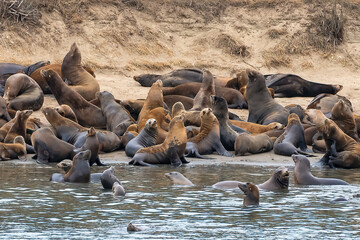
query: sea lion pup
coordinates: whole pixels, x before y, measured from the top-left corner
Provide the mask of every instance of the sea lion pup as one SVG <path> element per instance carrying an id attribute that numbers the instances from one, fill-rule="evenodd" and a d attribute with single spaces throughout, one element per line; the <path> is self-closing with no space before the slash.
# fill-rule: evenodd
<path id="1" fill-rule="evenodd" d="M 270 179 L 263 183 L 258 185 L 259 188 L 265 190 L 270 191 L 274 191 L 286 189 L 287 191 L 289 184 L 289 173 L 287 168 L 283 166 L 279 166 L 274 172 Z"/>
<path id="2" fill-rule="evenodd" d="M 131 124 L 135 123 L 135 121 L 121 105 L 116 102 L 114 96 L 110 93 L 106 91 L 102 91 L 104 92 L 100 92 L 96 93 L 96 97 L 100 100 L 101 109 L 103 113 L 105 116 L 107 124 L 106 123 L 107 129 L 108 130 L 113 132 L 118 136 L 122 136 L 126 130 Z"/>
<path id="3" fill-rule="evenodd" d="M 130 222 L 127 228 L 127 231 L 131 232 L 132 231 L 140 231 L 142 230 L 138 228 L 131 223 Z"/>
<path id="4" fill-rule="evenodd" d="M 73 145 L 61 140 L 57 138 L 53 131 L 49 128 L 41 128 L 37 130 L 32 134 L 31 139 L 32 146 L 34 147 L 35 155 L 31 158 L 36 159 L 36 163 L 42 164 L 50 162 L 59 162 L 65 159 L 72 159 L 76 153 L 72 150 L 76 149 Z"/>
<path id="5" fill-rule="evenodd" d="M 296 184 L 303 185 L 349 185 L 348 183 L 344 181 L 339 179 L 329 178 L 320 178 L 314 177 L 311 173 L 310 168 L 310 161 L 305 156 L 292 154 L 294 155 L 291 156 L 295 164 L 295 167 L 293 172 L 294 174 L 294 179 Z"/>
<path id="6" fill-rule="evenodd" d="M 274 144 L 274 153 L 279 155 L 290 156 L 293 154 L 302 154 L 308 156 L 313 156 L 307 152 L 311 151 L 307 147 L 304 134 L 304 129 L 297 114 L 293 113 L 288 116 L 288 123 L 286 127 L 285 131 L 281 136 L 277 138 Z M 296 149 L 300 147 L 300 150 Z"/>
<path id="7" fill-rule="evenodd" d="M 303 120 L 305 116 L 305 111 L 300 105 L 294 104 L 288 104 L 290 105 L 286 105 L 285 108 L 286 109 L 288 110 L 291 115 L 291 113 L 295 113 L 299 116 L 300 120 L 300 121 L 304 121 Z"/>
<path id="8" fill-rule="evenodd" d="M 261 124 L 266 125 L 272 122 L 278 122 L 286 126 L 288 118 L 289 111 L 275 101 L 271 96 L 266 88 L 265 79 L 263 75 L 255 71 L 247 69 L 249 80 L 246 89 L 246 93 L 249 111 L 248 122 L 252 122 Z"/>
<path id="9" fill-rule="evenodd" d="M 352 108 L 352 105 L 350 101 L 345 97 L 339 95 L 327 94 L 323 93 L 318 95 L 311 101 L 307 107 L 307 109 L 317 109 L 324 113 L 327 117 L 330 117 L 331 115 L 331 111 L 334 105 L 340 100 L 342 100 Z"/>
<path id="10" fill-rule="evenodd" d="M 188 179 L 185 176 L 178 172 L 168 172 L 170 173 L 165 173 L 165 176 L 173 182 L 173 184 L 178 185 L 189 185 L 193 186 L 194 184 Z"/>
<path id="11" fill-rule="evenodd" d="M 238 135 L 238 133 L 244 132 L 248 133 L 248 132 L 240 128 L 239 127 L 237 132 L 232 128 L 228 117 L 228 111 L 227 104 L 224 98 L 216 96 L 211 96 L 213 113 L 217 118 L 219 122 L 220 126 L 220 136 L 221 142 L 227 151 L 228 150 L 234 150 L 234 145 L 236 138 Z"/>
<path id="12" fill-rule="evenodd" d="M 171 164 L 171 162 L 175 161 L 183 163 L 188 163 L 184 157 L 187 139 L 186 132 L 184 124 L 184 120 L 182 116 L 177 116 L 171 120 L 170 125 L 170 129 L 165 141 L 161 144 L 145 148 L 138 150 L 132 159 L 129 164 L 137 165 L 150 166 L 153 164 Z M 173 158 L 169 159 L 170 154 Z"/>
<path id="13" fill-rule="evenodd" d="M 326 152 L 320 162 L 324 163 L 328 163 L 330 167 L 351 168 L 360 168 L 360 145 L 353 139 L 349 136 L 344 133 L 336 124 L 336 123 L 329 119 L 326 119 L 325 121 L 323 133 L 326 145 Z"/>
<path id="14" fill-rule="evenodd" d="M 99 83 L 97 81 L 93 76 L 82 67 L 81 62 L 82 59 L 80 51 L 76 44 L 77 43 L 73 43 L 69 51 L 64 58 L 62 64 L 61 69 L 62 77 L 67 81 L 71 83 L 70 88 L 77 92 L 85 99 L 89 101 L 95 98 L 96 92 L 100 91 Z"/>
<path id="15" fill-rule="evenodd" d="M 186 144 L 186 157 L 193 157 L 204 158 L 201 154 L 210 154 L 215 151 L 222 156 L 233 157 L 233 155 L 228 152 L 224 147 L 221 142 L 220 137 L 220 126 L 219 122 L 216 117 L 212 112 L 211 108 L 204 108 L 200 113 L 201 123 L 200 132 L 194 137 L 188 140 Z"/>
<path id="16" fill-rule="evenodd" d="M 154 119 L 148 119 L 145 126 L 136 137 L 130 140 L 127 144 L 125 148 L 125 152 L 127 156 L 132 157 L 135 155 L 135 154 L 139 149 L 149 147 L 155 145 L 158 132 L 157 121 Z"/>
<path id="17" fill-rule="evenodd" d="M 112 189 L 115 182 L 119 183 L 121 186 L 121 183 L 114 174 L 114 167 L 110 167 L 103 172 L 100 177 L 100 180 L 104 189 Z"/>
<path id="18" fill-rule="evenodd" d="M 258 134 L 262 133 L 275 129 L 283 129 L 284 127 L 285 126 L 280 123 L 274 122 L 267 125 L 263 125 L 250 122 L 240 121 L 234 120 L 230 120 L 230 123 L 235 126 L 239 127 L 247 131 L 251 134 Z"/>
<path id="19" fill-rule="evenodd" d="M 215 95 L 215 85 L 213 76 L 209 71 L 205 70 L 203 72 L 203 78 L 201 87 L 199 91 L 194 98 L 194 104 L 192 108 L 189 110 L 195 111 L 199 111 L 207 107 L 211 107 L 211 101 L 210 97 L 211 95 Z"/>
<path id="20" fill-rule="evenodd" d="M 7 134 L 4 140 L 5 143 L 12 143 L 15 137 L 19 135 L 23 137 L 25 140 L 26 136 L 26 129 L 27 121 L 30 116 L 33 112 L 33 110 L 22 110 L 24 111 L 19 111 L 16 113 L 16 117 L 14 118 L 14 122 Z"/>
<path id="21" fill-rule="evenodd" d="M 44 101 L 44 95 L 39 85 L 32 79 L 28 76 L 23 73 L 18 73 L 9 77 L 6 82 L 5 87 L 4 98 L 8 103 L 8 107 L 15 110 L 32 110 L 36 111 L 36 110 L 40 109 Z"/>
<path id="22" fill-rule="evenodd" d="M 278 97 L 313 97 L 317 95 L 322 93 L 326 93 L 335 94 L 344 87 L 341 85 L 332 85 L 313 82 L 304 79 L 299 76 L 292 74 L 271 74 L 266 76 L 266 86 L 273 88 Z"/>
<path id="23" fill-rule="evenodd" d="M 236 137 L 235 144 L 235 155 L 240 155 L 242 156 L 248 153 L 253 154 L 254 154 L 271 151 L 273 148 L 273 143 L 269 136 L 265 134 L 252 135 L 245 133 L 241 133 Z"/>
<path id="24" fill-rule="evenodd" d="M 112 187 L 113 193 L 115 197 L 121 196 L 125 196 L 126 193 L 124 187 L 120 184 L 122 183 L 116 182 L 115 181 Z"/>
<path id="25" fill-rule="evenodd" d="M 26 144 L 24 138 L 21 136 L 16 136 L 14 139 L 13 143 L 0 143 L 0 156 L 1 160 L 18 159 L 22 160 L 26 160 L 26 155 L 27 153 L 26 148 Z"/>
<path id="26" fill-rule="evenodd" d="M 356 123 L 354 117 L 351 107 L 342 100 L 339 100 L 334 106 L 331 112 L 331 119 L 338 125 L 340 129 L 344 131 L 344 133 L 351 137 L 356 141 L 359 143 L 360 141 L 357 131 Z"/>
<path id="27" fill-rule="evenodd" d="M 85 99 L 78 93 L 72 89 L 67 86 L 57 73 L 52 70 L 41 70 L 41 74 L 46 80 L 49 86 L 59 105 L 66 104 L 71 107 L 75 114 L 77 118 L 80 125 L 98 128 L 106 128 L 106 120 L 104 115 L 100 108 L 90 103 Z"/>
<path id="28" fill-rule="evenodd" d="M 260 196 L 259 191 L 257 186 L 253 184 L 248 182 L 249 183 L 239 183 L 238 186 L 243 192 L 245 195 L 243 203 L 244 206 L 258 206 L 259 204 Z"/>
<path id="29" fill-rule="evenodd" d="M 77 123 L 78 123 L 77 117 L 76 116 L 74 112 L 70 107 L 71 106 L 65 105 L 67 104 L 64 104 L 60 105 L 61 106 L 55 108 L 55 109 L 60 115 L 69 119 Z"/>

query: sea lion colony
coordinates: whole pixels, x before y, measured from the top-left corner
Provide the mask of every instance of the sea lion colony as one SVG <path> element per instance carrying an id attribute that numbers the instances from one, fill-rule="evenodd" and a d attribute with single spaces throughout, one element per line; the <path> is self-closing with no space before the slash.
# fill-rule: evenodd
<path id="1" fill-rule="evenodd" d="M 101 92 L 93 68 L 81 66 L 81 53 L 79 47 L 74 42 L 61 65 L 49 65 L 49 62 L 41 62 L 28 66 L 21 66 L 16 64 L 0 63 L 0 74 L 7 80 L 1 83 L 4 97 L 0 97 L 0 152 L 1 160 L 24 159 L 25 153 L 36 153 L 33 157 L 40 164 L 46 164 L 50 162 L 60 162 L 65 159 L 73 159 L 73 164 L 65 175 L 56 174 L 50 178 L 54 181 L 87 182 L 99 176 L 90 174 L 90 168 L 92 164 L 104 165 L 100 160 L 98 153 L 125 150 L 130 159 L 129 164 L 147 166 L 156 166 L 156 164 L 170 164 L 175 167 L 189 163 L 185 156 L 208 158 L 200 154 L 211 154 L 215 152 L 225 157 L 234 157 L 230 151 L 235 151 L 236 155 L 255 154 L 275 149 L 275 153 L 292 156 L 297 165 L 306 156 L 313 156 L 307 146 L 311 145 L 316 152 L 323 151 L 324 155 L 319 162 L 329 167 L 350 168 L 360 168 L 359 123 L 358 116 L 353 114 L 351 102 L 344 97 L 336 95 L 343 87 L 339 85 L 320 84 L 303 79 L 298 76 L 290 74 L 265 75 L 250 69 L 242 70 L 233 78 L 216 78 L 209 70 L 187 69 L 179 69 L 163 75 L 145 74 L 133 78 L 142 85 L 150 88 L 146 99 L 117 99 L 109 92 Z M 234 180 L 222 184 L 238 187 L 245 193 L 244 205 L 258 205 L 260 197 L 258 187 L 252 183 L 241 183 Z M 258 185 L 261 190 L 288 189 L 288 169 L 281 168 L 265 183 Z M 307 111 L 295 106 L 285 107 L 276 102 L 275 96 L 291 97 L 295 96 L 315 97 L 309 104 Z M 113 174 L 112 168 L 100 175 L 102 180 L 109 179 L 104 188 L 113 189 L 115 196 L 125 196 L 125 189 Z M 311 175 L 309 166 L 296 168 L 297 176 L 304 170 L 305 182 L 340 182 L 335 180 L 327 181 L 319 180 Z M 248 108 L 249 113 L 247 121 L 238 121 L 239 117 L 229 112 L 228 108 Z M 59 106 L 55 108 L 43 106 L 44 94 L 54 94 Z M 50 125 L 30 116 L 32 112 L 41 108 Z M 167 106 L 166 99 L 171 99 L 171 107 Z M 295 176 L 295 182 L 300 183 L 299 177 Z M 298 158 L 293 154 L 306 155 Z M 174 179 L 170 173 L 167 177 Z"/>

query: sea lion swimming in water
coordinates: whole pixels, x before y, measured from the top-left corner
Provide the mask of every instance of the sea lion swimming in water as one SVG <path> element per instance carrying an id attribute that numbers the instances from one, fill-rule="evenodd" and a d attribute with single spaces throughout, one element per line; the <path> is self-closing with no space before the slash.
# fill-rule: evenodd
<path id="1" fill-rule="evenodd" d="M 245 195 L 243 203 L 244 206 L 258 206 L 259 204 L 260 196 L 259 191 L 257 186 L 253 184 L 248 182 L 249 183 L 239 183 L 238 186 L 243 192 Z"/>
<path id="2" fill-rule="evenodd" d="M 165 173 L 165 176 L 170 179 L 173 183 L 173 184 L 178 185 L 195 185 L 192 182 L 180 173 L 178 172 L 171 172 L 169 173 Z"/>

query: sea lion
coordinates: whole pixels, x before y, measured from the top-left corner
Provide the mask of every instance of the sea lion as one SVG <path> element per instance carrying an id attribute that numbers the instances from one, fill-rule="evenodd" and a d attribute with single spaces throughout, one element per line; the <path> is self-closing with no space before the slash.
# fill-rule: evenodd
<path id="1" fill-rule="evenodd" d="M 252 122 L 261 124 L 266 125 L 272 122 L 278 122 L 286 126 L 288 118 L 289 111 L 275 101 L 270 95 L 266 88 L 264 76 L 258 72 L 250 70 L 247 70 L 249 81 L 246 88 L 247 93 L 246 93 L 248 104 L 249 114 L 248 118 L 248 122 Z"/>
<path id="2" fill-rule="evenodd" d="M 95 98 L 96 92 L 100 91 L 99 83 L 97 81 L 93 76 L 82 67 L 81 62 L 81 54 L 79 49 L 75 43 L 73 43 L 69 51 L 64 58 L 61 67 L 61 72 L 64 79 L 71 83 L 70 88 L 78 93 L 85 99 L 89 101 Z"/>
<path id="3" fill-rule="evenodd" d="M 195 111 L 199 111 L 207 107 L 211 107 L 211 101 L 210 97 L 211 95 L 215 95 L 215 85 L 213 75 L 208 70 L 204 70 L 203 73 L 203 78 L 202 83 L 200 89 L 194 98 L 194 102 L 193 107 L 189 110 Z"/>
<path id="4" fill-rule="evenodd" d="M 101 147 L 95 128 L 91 127 L 91 128 L 87 130 L 86 138 L 85 142 L 82 146 L 81 148 L 75 149 L 74 150 L 76 153 L 81 151 L 90 150 L 91 152 L 91 156 L 89 160 L 90 167 L 91 166 L 95 163 L 99 166 L 101 166 L 106 165 L 100 161 L 99 154 Z"/>
<path id="5" fill-rule="evenodd" d="M 0 96 L 0 117 L 1 123 L 0 127 L 1 127 L 6 123 L 10 121 L 11 121 L 12 118 L 11 118 L 7 109 L 7 105 L 5 99 Z"/>
<path id="6" fill-rule="evenodd" d="M 310 161 L 305 156 L 292 154 L 294 155 L 291 156 L 295 164 L 294 172 L 294 179 L 296 184 L 303 185 L 349 185 L 348 183 L 344 181 L 339 179 L 327 178 L 319 178 L 315 177 L 311 174 L 310 167 Z"/>
<path id="7" fill-rule="evenodd" d="M 215 151 L 222 156 L 233 157 L 233 155 L 228 152 L 224 147 L 221 142 L 220 137 L 220 125 L 218 120 L 210 108 L 204 108 L 200 113 L 201 123 L 200 132 L 194 137 L 188 140 L 186 144 L 186 156 L 193 156 L 203 158 L 202 154 L 210 154 Z"/>
<path id="8" fill-rule="evenodd" d="M 90 180 L 90 169 L 89 160 L 91 156 L 91 151 L 89 150 L 85 150 L 87 151 L 82 151 L 76 154 L 73 158 L 73 164 L 70 170 L 65 174 L 64 179 L 65 182 L 69 182 L 88 183 Z"/>
<path id="9" fill-rule="evenodd" d="M 0 143 L 0 156 L 1 160 L 18 159 L 23 160 L 25 159 L 26 161 L 26 155 L 27 153 L 26 148 L 26 144 L 24 138 L 21 136 L 16 136 L 13 141 L 13 143 Z"/>
<path id="10" fill-rule="evenodd" d="M 128 164 L 150 166 L 153 164 L 170 164 L 173 162 L 174 164 L 183 163 L 187 163 L 184 157 L 187 139 L 186 132 L 184 124 L 184 120 L 182 116 L 177 116 L 171 120 L 169 133 L 163 143 L 153 146 L 145 148 L 138 150 L 132 159 Z"/>
<path id="11" fill-rule="evenodd" d="M 286 105 L 285 108 L 286 109 L 288 110 L 291 115 L 291 113 L 295 113 L 299 116 L 300 120 L 300 121 L 304 121 L 303 120 L 305 116 L 305 111 L 300 105 L 294 104 L 288 104 L 290 105 Z"/>
<path id="12" fill-rule="evenodd" d="M 325 140 L 326 146 L 326 153 L 319 162 L 327 164 L 332 167 L 349 168 L 360 168 L 360 145 L 352 138 L 343 132 L 336 124 L 336 123 L 329 119 L 326 119 L 324 124 L 323 135 Z"/>
<path id="13" fill-rule="evenodd" d="M 63 160 L 56 165 L 59 168 L 63 169 L 66 174 L 71 168 L 72 166 L 72 160 L 68 159 L 64 159 L 66 160 Z"/>
<path id="14" fill-rule="evenodd" d="M 90 103 L 85 99 L 78 93 L 66 85 L 56 72 L 52 70 L 41 70 L 41 74 L 46 80 L 59 105 L 64 104 L 69 105 L 74 112 L 77 118 L 80 125 L 98 128 L 106 128 L 106 119 L 101 109 Z"/>
<path id="15" fill-rule="evenodd" d="M 234 145 L 236 138 L 238 135 L 238 133 L 245 132 L 249 133 L 248 132 L 240 128 L 239 127 L 237 132 L 232 128 L 228 117 L 228 111 L 227 104 L 224 98 L 216 96 L 211 96 L 213 113 L 217 118 L 219 122 L 220 126 L 220 136 L 221 142 L 227 151 L 228 150 L 234 150 Z"/>
<path id="16" fill-rule="evenodd" d="M 178 172 L 168 172 L 170 173 L 165 173 L 165 176 L 173 182 L 173 184 L 178 185 L 189 185 L 193 186 L 194 184 L 188 179 L 185 176 Z"/>
<path id="17" fill-rule="evenodd" d="M 350 106 L 343 101 L 344 100 L 339 100 L 334 106 L 331 111 L 331 118 L 340 128 L 346 134 L 351 137 L 359 143 L 360 141 L 357 131 L 357 128 L 353 113 Z"/>
<path id="18" fill-rule="evenodd" d="M 76 149 L 73 145 L 61 140 L 57 138 L 53 131 L 49 128 L 40 128 L 33 133 L 31 137 L 32 146 L 34 147 L 35 153 L 33 157 L 37 163 L 42 164 L 50 162 L 59 162 L 65 159 L 72 159 L 76 153 L 72 150 Z"/>
<path id="19" fill-rule="evenodd" d="M 135 138 L 131 139 L 128 143 L 125 148 L 125 152 L 127 156 L 132 157 L 135 155 L 135 154 L 139 149 L 149 147 L 155 145 L 158 133 L 157 121 L 156 120 L 151 118 L 146 121 L 146 125 L 145 126 Z"/>
<path id="20" fill-rule="evenodd" d="M 128 100 L 123 100 L 120 102 L 118 103 L 120 104 L 124 107 L 135 120 L 138 120 L 139 113 L 140 113 L 142 109 L 145 102 L 145 99 L 126 99 Z M 166 103 L 165 98 L 164 99 L 163 108 L 167 110 L 170 110 Z M 191 98 L 191 105 L 193 101 Z"/>
<path id="21" fill-rule="evenodd" d="M 244 99 L 246 102 L 247 104 L 247 92 L 246 88 L 247 89 L 245 85 L 244 87 L 243 87 L 239 90 L 242 95 L 243 95 Z M 275 96 L 275 94 L 273 89 L 271 88 L 267 88 L 268 91 L 272 98 L 275 98 L 274 94 Z"/>
<path id="22" fill-rule="evenodd" d="M 325 94 L 320 94 L 318 95 L 308 104 L 307 109 L 317 109 L 324 113 L 327 117 L 330 117 L 331 115 L 331 111 L 334 105 L 340 100 L 342 100 L 351 107 L 351 111 L 352 109 L 352 105 L 350 101 L 345 97 L 339 95 L 327 94 L 323 93 Z"/>
<path id="23" fill-rule="evenodd" d="M 188 140 L 189 139 L 195 137 L 200 131 L 200 127 L 192 126 L 186 126 L 186 131 Z"/>
<path id="24" fill-rule="evenodd" d="M 130 125 L 136 122 L 121 105 L 115 102 L 115 100 L 114 96 L 110 93 L 106 91 L 102 91 L 104 92 L 99 92 L 95 95 L 100 101 L 102 111 L 105 116 L 107 125 L 107 130 L 114 132 L 117 136 L 122 136 L 125 132 L 129 125 Z"/>
<path id="25" fill-rule="evenodd" d="M 274 153 L 279 155 L 290 156 L 293 154 L 302 154 L 308 156 L 313 156 L 309 154 L 310 150 L 307 147 L 304 134 L 304 129 L 297 114 L 293 113 L 288 116 L 288 123 L 286 127 L 285 131 L 281 136 L 277 138 L 274 144 Z M 296 148 L 301 148 L 299 149 Z"/>
<path id="26" fill-rule="evenodd" d="M 192 108 L 193 106 L 193 98 L 188 97 L 180 95 L 164 95 L 164 103 L 168 106 L 169 110 L 171 110 L 173 106 L 176 102 L 181 102 L 184 106 L 185 110 L 188 110 Z"/>
<path id="27" fill-rule="evenodd" d="M 162 143 L 165 139 L 168 134 L 169 126 L 170 120 L 171 122 L 171 117 L 168 111 L 162 107 L 158 107 L 158 108 L 153 109 L 148 113 L 146 118 L 144 118 L 139 122 L 138 123 L 138 131 L 141 131 L 146 124 L 147 119 L 154 119 L 158 122 L 157 123 L 158 132 L 156 140 L 156 144 Z"/>
<path id="28" fill-rule="evenodd" d="M 259 191 L 257 186 L 253 184 L 248 182 L 249 183 L 239 183 L 238 186 L 243 192 L 245 195 L 243 203 L 244 206 L 255 206 L 259 205 L 260 196 Z"/>
<path id="29" fill-rule="evenodd" d="M 116 182 L 115 181 L 112 187 L 113 193 L 115 197 L 120 196 L 125 196 L 126 192 L 125 194 L 125 190 L 124 187 L 120 184 L 122 183 Z"/>
<path id="30" fill-rule="evenodd" d="M 115 182 L 119 183 L 121 186 L 121 183 L 114 174 L 114 167 L 110 167 L 103 172 L 100 177 L 101 182 L 104 189 L 112 189 Z"/>
<path id="31" fill-rule="evenodd" d="M 142 230 L 138 228 L 131 223 L 130 222 L 127 228 L 127 231 L 131 232 L 132 231 L 140 231 Z"/>
<path id="32" fill-rule="evenodd" d="M 29 76 L 37 69 L 46 65 L 50 64 L 50 62 L 48 61 L 39 61 L 34 64 L 27 66 L 11 63 L 0 63 L 0 75 L 9 74 L 14 74 L 20 71 L 24 72 L 25 74 Z"/>
<path id="33" fill-rule="evenodd" d="M 279 166 L 274 172 L 270 179 L 263 183 L 258 185 L 259 188 L 264 190 L 271 191 L 275 191 L 285 189 L 287 190 L 289 185 L 289 173 L 287 168 L 283 166 Z"/>
<path id="34" fill-rule="evenodd" d="M 64 104 L 60 105 L 61 106 L 55 108 L 55 109 L 60 115 L 73 121 L 77 123 L 78 123 L 78 122 L 77 118 L 74 112 L 70 107 L 71 106 L 65 105 L 67 104 Z"/>
<path id="35" fill-rule="evenodd" d="M 6 136 L 4 140 L 5 143 L 12 143 L 16 136 L 20 135 L 21 136 L 25 139 L 26 137 L 26 124 L 28 119 L 33 112 L 33 110 L 22 110 L 24 111 L 19 111 L 14 119 L 13 125 L 11 127 Z"/>
<path id="36" fill-rule="evenodd" d="M 8 107 L 15 110 L 32 110 L 36 111 L 36 110 L 40 109 L 44 101 L 44 95 L 39 85 L 32 79 L 28 76 L 22 73 L 16 73 L 8 78 L 5 85 L 4 99 L 8 102 Z"/>
<path id="37" fill-rule="evenodd" d="M 218 182 L 212 185 L 212 187 L 216 189 L 227 190 L 233 190 L 238 188 L 238 184 L 242 182 L 236 181 L 220 181 L 222 182 Z"/>
<path id="38" fill-rule="evenodd" d="M 299 76 L 292 74 L 270 74 L 265 76 L 266 80 L 266 87 L 273 88 L 278 98 L 279 97 L 314 97 L 319 94 L 326 93 L 335 94 L 340 91 L 344 87 L 341 85 L 335 85 L 323 84 L 309 81 L 304 79 Z"/>
<path id="39" fill-rule="evenodd" d="M 241 133 L 236 137 L 234 149 L 235 147 L 235 155 L 244 155 L 248 153 L 253 154 L 261 153 L 271 151 L 273 148 L 273 143 L 269 136 L 265 134 L 251 135 L 247 133 Z"/>
<path id="40" fill-rule="evenodd" d="M 252 134 L 257 134 L 262 133 L 275 129 L 283 129 L 284 127 L 285 126 L 280 123 L 275 122 L 264 125 L 263 125 L 250 122 L 240 121 L 234 120 L 230 120 L 230 123 L 235 126 L 239 127 Z"/>

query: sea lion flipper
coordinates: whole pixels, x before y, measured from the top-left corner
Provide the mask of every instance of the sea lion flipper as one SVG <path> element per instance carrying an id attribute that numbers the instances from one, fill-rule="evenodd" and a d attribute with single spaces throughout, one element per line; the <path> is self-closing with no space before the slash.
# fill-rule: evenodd
<path id="1" fill-rule="evenodd" d="M 102 162 L 101 161 L 99 157 L 98 156 L 95 162 L 97 165 L 98 166 L 107 166 L 109 165 Z"/>
<path id="2" fill-rule="evenodd" d="M 215 148 L 217 149 L 215 149 L 219 155 L 229 157 L 234 157 L 234 155 L 233 155 L 227 151 L 221 143 L 220 141 L 219 144 L 218 143 L 216 147 Z"/>
<path id="3" fill-rule="evenodd" d="M 35 160 L 36 159 L 38 158 L 37 154 L 36 154 L 31 157 L 31 158 Z"/>
<path id="4" fill-rule="evenodd" d="M 26 144 L 26 149 L 27 153 L 35 153 L 35 151 L 33 147 L 34 146 L 32 146 L 28 144 Z"/>
<path id="5" fill-rule="evenodd" d="M 181 162 L 184 164 L 190 163 L 190 162 L 186 160 L 184 156 L 180 157 Z"/>
<path id="6" fill-rule="evenodd" d="M 249 132 L 239 127 L 232 124 L 230 124 L 231 128 L 238 133 L 246 133 L 251 134 Z"/>

